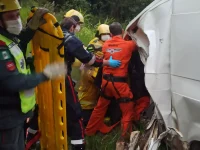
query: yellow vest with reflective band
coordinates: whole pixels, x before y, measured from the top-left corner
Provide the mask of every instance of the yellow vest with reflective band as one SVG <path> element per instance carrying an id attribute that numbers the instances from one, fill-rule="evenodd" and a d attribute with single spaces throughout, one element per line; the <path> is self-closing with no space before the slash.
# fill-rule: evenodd
<path id="1" fill-rule="evenodd" d="M 10 52 L 13 56 L 14 57 L 16 66 L 19 72 L 20 73 L 24 74 L 28 74 L 29 71 L 28 71 L 26 67 L 26 63 L 24 58 L 23 53 L 18 46 L 18 45 L 11 40 L 1 35 L 0 36 L 0 40 L 4 41 L 8 47 Z M 19 94 L 21 102 L 21 109 L 23 113 L 26 113 L 34 108 L 36 102 L 35 99 L 35 92 L 34 88 L 32 89 L 27 90 L 23 91 L 20 91 Z"/>

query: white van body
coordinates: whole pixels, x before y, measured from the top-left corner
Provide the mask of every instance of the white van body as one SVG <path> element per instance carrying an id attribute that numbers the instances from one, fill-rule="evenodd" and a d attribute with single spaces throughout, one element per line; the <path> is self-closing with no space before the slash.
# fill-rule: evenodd
<path id="1" fill-rule="evenodd" d="M 173 127 L 179 130 L 183 135 L 183 140 L 189 142 L 193 140 L 200 140 L 200 0 L 155 0 L 135 18 L 130 22 L 126 29 L 125 36 L 129 36 L 137 42 L 142 62 L 145 64 L 145 84 L 153 100 L 157 105 L 165 122 L 168 127 Z M 137 27 L 139 28 L 135 34 L 133 30 Z"/>

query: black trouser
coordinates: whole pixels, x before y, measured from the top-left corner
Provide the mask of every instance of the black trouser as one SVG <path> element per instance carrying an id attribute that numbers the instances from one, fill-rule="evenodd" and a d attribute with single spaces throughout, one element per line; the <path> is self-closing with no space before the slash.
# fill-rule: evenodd
<path id="1" fill-rule="evenodd" d="M 30 128 L 34 130 L 39 130 L 38 121 L 38 115 L 39 111 L 38 113 L 39 109 L 39 108 L 37 104 L 35 106 L 35 111 L 34 109 L 33 115 L 30 119 L 27 125 L 27 129 Z M 28 140 L 29 142 L 29 139 Z"/>
<path id="2" fill-rule="evenodd" d="M 119 122 L 122 116 L 121 110 L 120 109 L 119 104 L 114 97 L 111 101 L 111 102 L 108 107 L 108 109 L 106 113 L 106 117 L 110 117 L 110 122 L 111 124 L 109 125 L 113 125 L 118 122 Z"/>
<path id="3" fill-rule="evenodd" d="M 16 127 L 11 129 L 4 130 L 0 130 L 0 150 L 24 150 L 25 145 L 24 132 L 24 124 L 21 124 Z"/>
<path id="4" fill-rule="evenodd" d="M 71 139 L 71 143 L 73 144 L 73 143 L 77 143 L 76 140 L 83 140 L 84 138 L 84 130 L 82 118 L 81 106 L 77 96 L 77 92 L 74 90 L 74 86 L 72 80 L 70 76 L 67 76 L 66 79 L 66 90 L 67 108 L 67 131 L 68 135 Z"/>
<path id="5" fill-rule="evenodd" d="M 28 124 L 29 124 L 29 128 L 33 129 L 34 130 L 39 130 L 38 121 L 38 115 L 37 117 L 34 113 L 34 115 L 30 120 Z"/>
<path id="6" fill-rule="evenodd" d="M 28 128 L 33 130 L 38 131 L 39 130 L 38 121 L 38 105 L 36 105 L 33 116 L 29 119 L 31 120 L 26 124 L 25 133 Z M 28 143 L 25 143 L 29 145 L 29 141 L 30 142 L 32 143 L 33 141 L 32 142 L 33 138 L 37 135 L 36 133 L 34 134 L 30 132 L 29 131 L 28 129 L 28 136 L 26 138 L 26 142 Z M 40 139 L 35 139 L 38 140 Z M 36 140 L 35 142 L 37 142 Z"/>
<path id="7" fill-rule="evenodd" d="M 86 127 L 88 123 L 93 110 L 94 109 L 83 109 L 82 111 L 83 121 L 84 127 Z"/>
<path id="8" fill-rule="evenodd" d="M 39 107 L 36 103 L 33 115 L 30 119 L 29 124 L 29 128 L 33 129 L 34 130 L 39 130 L 38 121 L 38 120 Z"/>

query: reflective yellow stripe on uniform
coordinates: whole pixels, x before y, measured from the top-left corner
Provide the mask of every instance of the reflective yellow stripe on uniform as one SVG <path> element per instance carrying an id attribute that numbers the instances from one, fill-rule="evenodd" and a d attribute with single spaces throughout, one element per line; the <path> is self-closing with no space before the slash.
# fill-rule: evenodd
<path id="1" fill-rule="evenodd" d="M 29 71 L 27 70 L 26 65 L 25 59 L 22 52 L 16 43 L 15 43 L 11 40 L 1 35 L 0 36 L 0 40 L 4 41 L 8 47 L 10 51 L 10 52 L 13 56 L 14 57 L 16 66 L 19 72 L 23 74 L 28 74 Z M 30 90 L 21 91 L 19 92 L 21 103 L 21 109 L 23 113 L 27 113 L 29 111 L 34 108 L 36 102 L 35 99 L 35 90 L 33 89 L 28 89 Z"/>
<path id="2" fill-rule="evenodd" d="M 30 41 L 27 46 L 26 55 L 26 60 L 28 57 L 32 58 L 33 56 L 32 46 L 32 42 Z M 31 74 L 31 70 L 29 65 L 27 65 L 27 70 L 28 72 L 26 73 Z"/>

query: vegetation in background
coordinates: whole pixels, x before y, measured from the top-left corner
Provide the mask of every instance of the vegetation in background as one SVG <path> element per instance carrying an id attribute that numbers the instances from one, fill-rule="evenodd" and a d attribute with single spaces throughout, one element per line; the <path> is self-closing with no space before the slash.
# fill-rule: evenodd
<path id="1" fill-rule="evenodd" d="M 44 7 L 49 9 L 52 14 L 54 14 L 59 22 L 62 20 L 63 16 L 68 10 L 73 9 L 79 10 L 84 16 L 85 22 L 80 33 L 76 34 L 81 40 L 86 47 L 91 39 L 93 39 L 97 28 L 101 23 L 109 24 L 114 21 L 118 21 L 126 27 L 127 23 L 130 21 L 151 2 L 154 0 L 54 0 L 56 1 L 50 0 L 19 0 L 22 6 L 21 13 L 23 24 L 25 25 L 28 15 L 32 6 Z M 90 137 L 86 137 L 87 150 L 114 150 L 115 146 L 120 134 L 120 129 L 121 128 L 117 127 L 110 133 L 106 135 L 98 134 L 94 136 Z M 80 74 L 78 68 L 74 68 L 72 74 L 73 78 L 78 81 Z"/>

